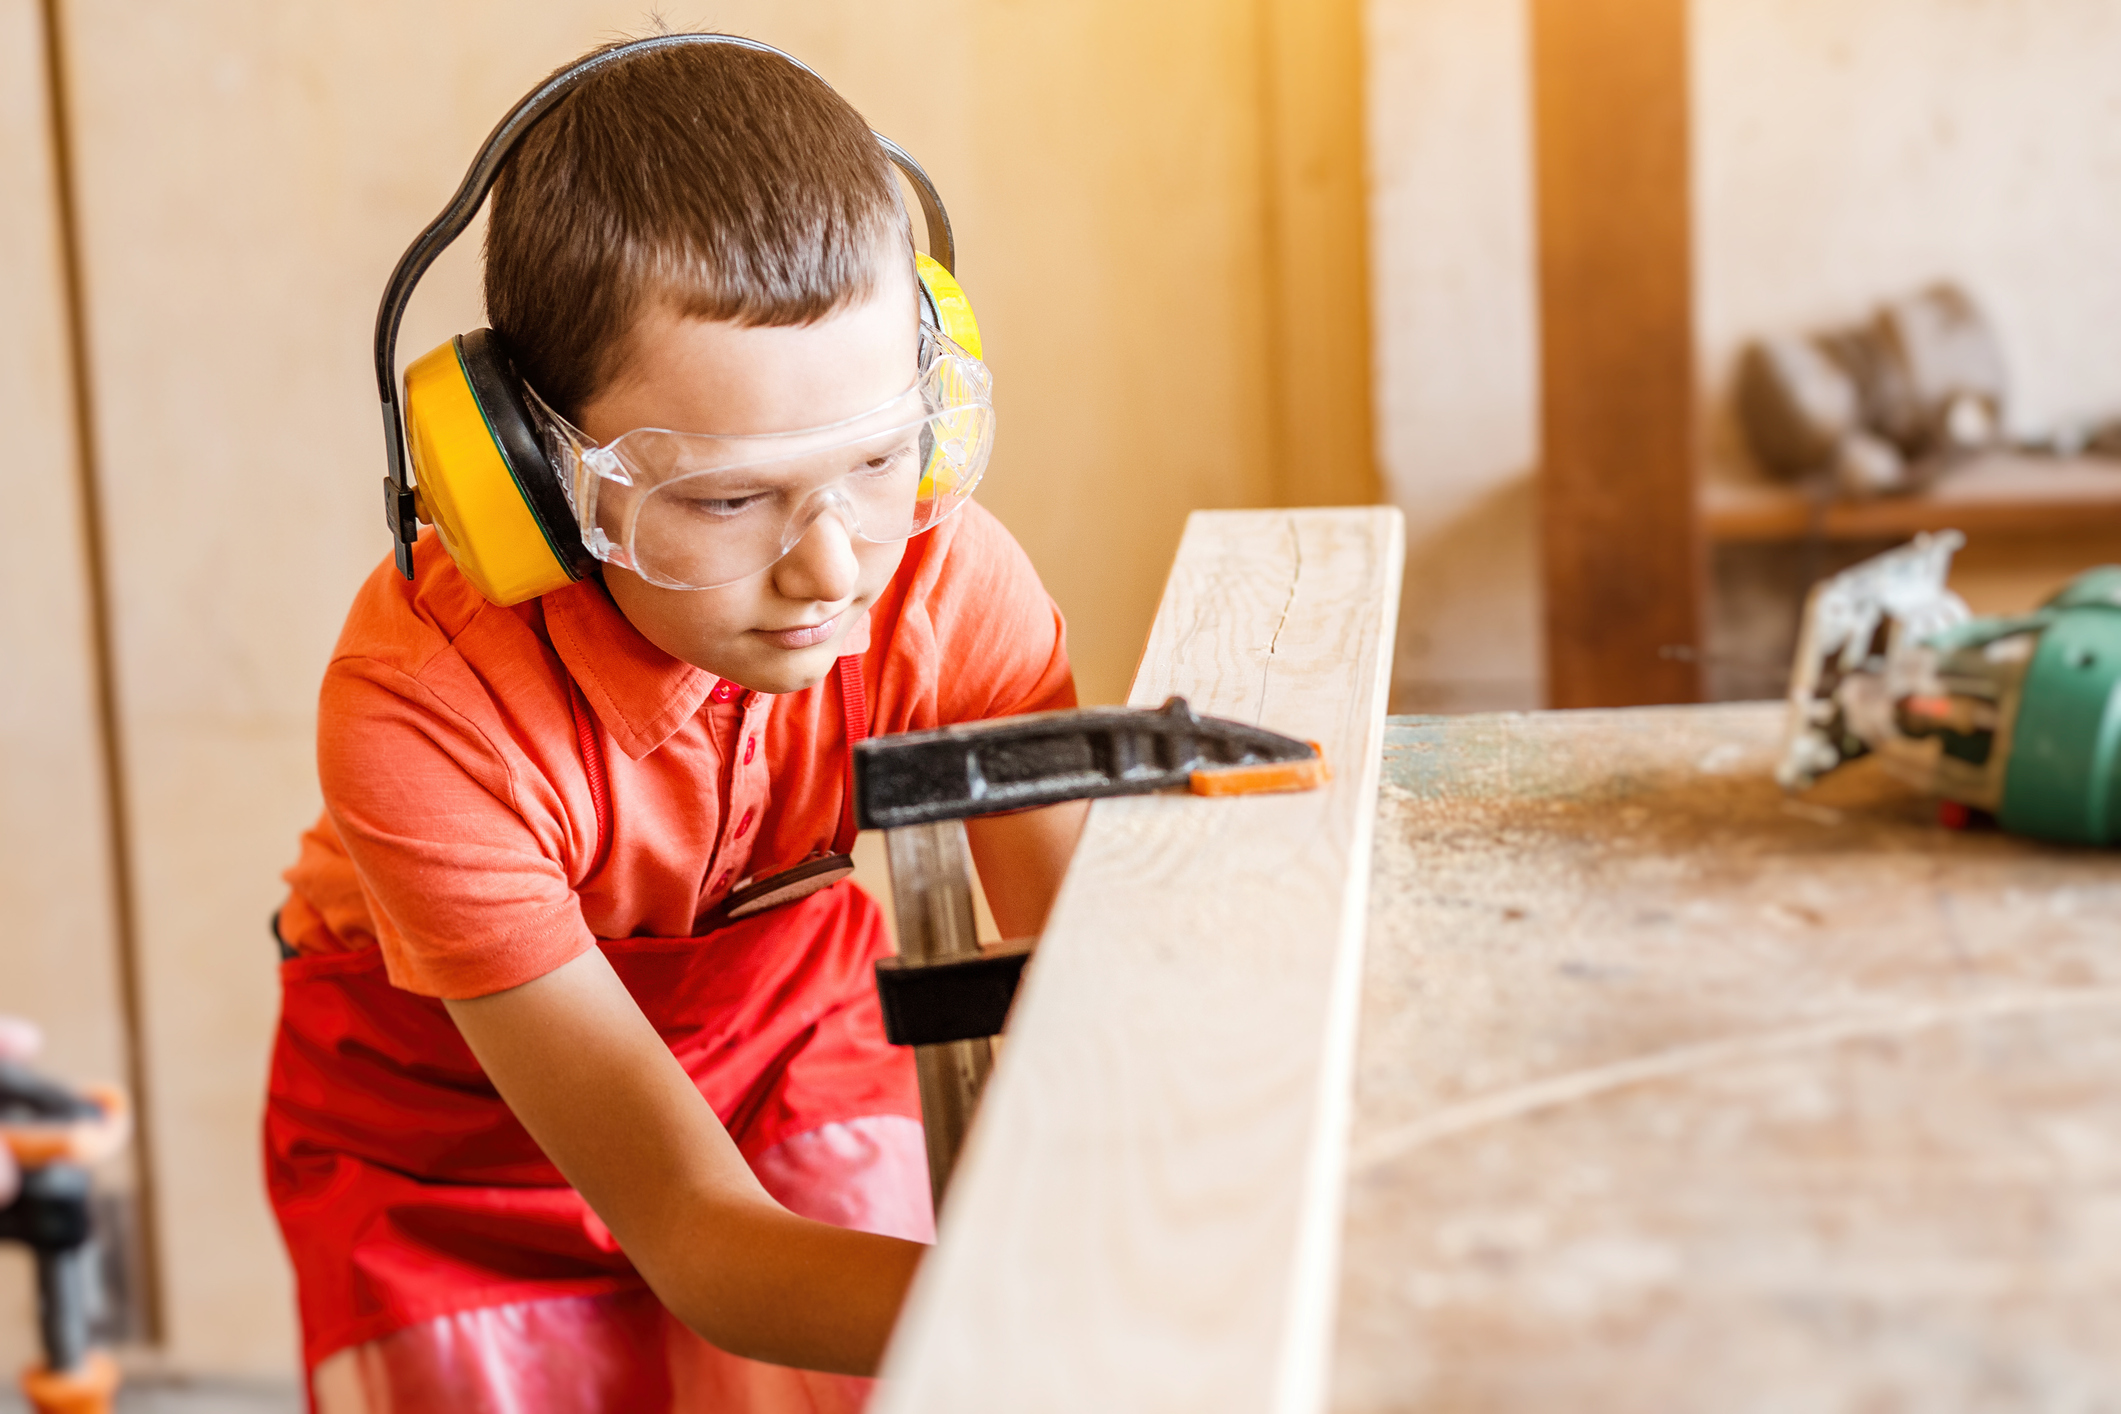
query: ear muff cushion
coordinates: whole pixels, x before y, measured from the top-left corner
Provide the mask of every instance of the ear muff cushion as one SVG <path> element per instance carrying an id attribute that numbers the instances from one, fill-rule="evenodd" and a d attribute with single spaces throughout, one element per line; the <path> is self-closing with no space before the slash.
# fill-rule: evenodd
<path id="1" fill-rule="evenodd" d="M 468 380 L 491 432 L 556 558 L 569 566 L 572 577 L 578 578 L 590 559 L 580 540 L 580 533 L 560 480 L 544 451 L 518 375 L 491 329 L 479 328 L 454 340 Z"/>
<path id="2" fill-rule="evenodd" d="M 461 573 L 487 598 L 500 606 L 518 603 L 576 580 L 588 562 L 556 475 L 546 460 L 513 372 L 488 330 L 479 330 L 441 345 L 413 363 L 405 372 L 407 433 L 420 500 Z"/>
<path id="3" fill-rule="evenodd" d="M 952 274 L 939 263 L 924 253 L 915 252 L 916 272 L 921 285 L 924 304 L 939 330 L 976 358 L 984 358 L 979 328 L 967 295 Z"/>

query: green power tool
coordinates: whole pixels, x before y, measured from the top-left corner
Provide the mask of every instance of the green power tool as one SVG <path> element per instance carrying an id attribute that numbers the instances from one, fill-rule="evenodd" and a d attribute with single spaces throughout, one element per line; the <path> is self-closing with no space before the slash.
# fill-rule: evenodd
<path id="1" fill-rule="evenodd" d="M 1984 811 L 2007 831 L 2059 842 L 2108 846 L 2121 838 L 2121 565 L 2087 569 L 2032 614 L 1977 619 L 1945 585 L 1952 555 L 1964 541 L 1956 531 L 1925 535 L 1816 585 L 1808 599 L 1792 674 L 1784 750 L 1776 777 L 1786 789 L 1801 790 L 1850 759 L 1876 753 L 1894 774 L 1944 798 L 1946 819 Z"/>

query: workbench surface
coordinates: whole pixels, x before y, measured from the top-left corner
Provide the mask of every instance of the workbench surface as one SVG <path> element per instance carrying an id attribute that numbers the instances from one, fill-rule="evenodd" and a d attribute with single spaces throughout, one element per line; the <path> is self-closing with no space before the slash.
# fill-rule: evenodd
<path id="1" fill-rule="evenodd" d="M 2121 1408 L 2121 856 L 1936 828 L 1934 804 L 1862 761 L 1792 801 L 1770 779 L 1781 708 L 1754 705 L 1393 720 L 1387 734 L 1373 874 L 1333 1399 L 1341 1411 Z"/>

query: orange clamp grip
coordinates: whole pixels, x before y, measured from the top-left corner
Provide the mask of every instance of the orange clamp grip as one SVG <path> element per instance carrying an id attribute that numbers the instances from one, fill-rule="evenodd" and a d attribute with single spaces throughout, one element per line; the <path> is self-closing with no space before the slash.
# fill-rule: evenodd
<path id="1" fill-rule="evenodd" d="M 1312 758 L 1290 761 L 1279 761 L 1195 770 L 1189 775 L 1189 790 L 1196 796 L 1227 796 L 1312 790 L 1331 780 L 1331 771 L 1318 744 L 1312 742 Z"/>
<path id="2" fill-rule="evenodd" d="M 120 1379 L 118 1367 L 107 1353 L 91 1350 L 78 1368 L 63 1373 L 36 1368 L 25 1371 L 20 1382 L 23 1394 L 36 1414 L 110 1414 Z"/>
<path id="3" fill-rule="evenodd" d="M 33 1169 L 60 1162 L 94 1165 L 122 1149 L 130 1134 L 131 1116 L 125 1094 L 114 1085 L 85 1086 L 81 1093 L 103 1112 L 99 1117 L 61 1122 L 22 1122 L 0 1125 L 0 1139 L 20 1168 Z"/>

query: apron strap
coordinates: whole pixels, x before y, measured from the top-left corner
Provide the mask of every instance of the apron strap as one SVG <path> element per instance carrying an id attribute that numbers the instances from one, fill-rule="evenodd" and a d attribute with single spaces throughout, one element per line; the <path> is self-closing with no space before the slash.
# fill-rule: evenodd
<path id="1" fill-rule="evenodd" d="M 578 686 L 570 675 L 568 679 L 569 703 L 591 796 L 596 830 L 596 841 L 591 860 L 583 875 L 585 882 L 604 864 L 610 847 L 610 809 L 604 755 L 597 735 L 593 718 Z"/>
<path id="2" fill-rule="evenodd" d="M 846 770 L 840 828 L 833 847 L 835 854 L 849 854 L 858 833 L 854 809 L 853 746 L 869 736 L 867 700 L 860 655 L 846 655 L 837 660 L 836 671 L 839 685 L 846 744 Z"/>

